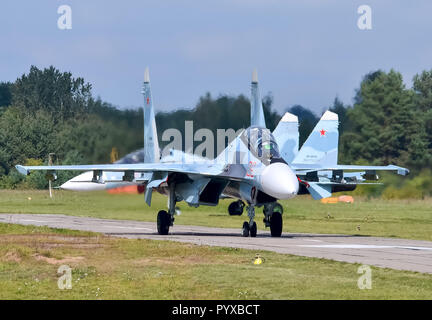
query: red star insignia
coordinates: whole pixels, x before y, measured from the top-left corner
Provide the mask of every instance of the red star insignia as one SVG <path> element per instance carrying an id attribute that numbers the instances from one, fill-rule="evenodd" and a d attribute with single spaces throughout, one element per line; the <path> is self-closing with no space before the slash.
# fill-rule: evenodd
<path id="1" fill-rule="evenodd" d="M 325 135 L 327 131 L 323 129 L 322 129 L 318 132 L 320 132 L 320 136 L 325 136 Z"/>

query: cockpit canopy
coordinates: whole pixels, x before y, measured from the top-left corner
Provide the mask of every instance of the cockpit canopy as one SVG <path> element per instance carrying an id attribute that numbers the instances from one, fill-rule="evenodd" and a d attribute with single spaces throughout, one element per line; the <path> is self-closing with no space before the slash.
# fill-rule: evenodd
<path id="1" fill-rule="evenodd" d="M 248 148 L 254 156 L 258 158 L 266 164 L 274 158 L 280 158 L 279 148 L 274 137 L 269 129 L 258 127 L 251 127 L 243 131 L 241 138 L 244 143 L 248 146 Z"/>

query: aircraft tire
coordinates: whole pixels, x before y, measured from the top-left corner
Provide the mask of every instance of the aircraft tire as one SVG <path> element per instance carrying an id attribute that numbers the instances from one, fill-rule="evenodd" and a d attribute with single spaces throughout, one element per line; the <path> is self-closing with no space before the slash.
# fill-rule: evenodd
<path id="1" fill-rule="evenodd" d="M 244 237 L 248 237 L 250 233 L 250 230 L 249 223 L 245 221 L 243 224 L 242 231 L 242 236 Z"/>
<path id="2" fill-rule="evenodd" d="M 234 216 L 236 215 L 241 216 L 243 212 L 244 208 L 244 204 L 240 199 L 239 201 L 235 201 L 233 202 L 229 205 L 228 210 L 229 215 Z"/>
<path id="3" fill-rule="evenodd" d="M 274 237 L 281 237 L 283 225 L 283 222 L 281 213 L 276 211 L 277 212 L 273 212 L 270 219 L 270 226 L 271 236 Z"/>
<path id="4" fill-rule="evenodd" d="M 158 212 L 157 219 L 157 229 L 159 234 L 162 235 L 168 235 L 169 231 L 170 223 L 170 215 L 164 210 L 162 210 Z"/>
<path id="5" fill-rule="evenodd" d="M 257 226 L 256 222 L 253 222 L 252 226 L 250 228 L 250 236 L 252 237 L 256 237 L 257 233 Z"/>

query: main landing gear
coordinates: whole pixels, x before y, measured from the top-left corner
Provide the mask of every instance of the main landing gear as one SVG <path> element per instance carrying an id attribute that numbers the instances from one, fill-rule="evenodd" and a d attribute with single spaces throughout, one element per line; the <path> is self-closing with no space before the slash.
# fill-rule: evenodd
<path id="1" fill-rule="evenodd" d="M 162 235 L 168 235 L 170 226 L 173 225 L 171 221 L 171 216 L 168 212 L 164 210 L 160 210 L 158 213 L 157 218 L 157 229 L 159 234 Z"/>
<path id="2" fill-rule="evenodd" d="M 157 229 L 159 234 L 162 235 L 168 235 L 170 226 L 173 226 L 176 207 L 175 185 L 171 183 L 169 191 L 169 202 L 168 206 L 169 206 L 168 212 L 164 210 L 159 211 L 157 217 Z"/>
<path id="3" fill-rule="evenodd" d="M 233 202 L 229 205 L 228 210 L 229 215 L 233 216 L 234 215 L 242 215 L 242 214 L 244 210 L 245 204 L 242 200 L 238 200 Z"/>

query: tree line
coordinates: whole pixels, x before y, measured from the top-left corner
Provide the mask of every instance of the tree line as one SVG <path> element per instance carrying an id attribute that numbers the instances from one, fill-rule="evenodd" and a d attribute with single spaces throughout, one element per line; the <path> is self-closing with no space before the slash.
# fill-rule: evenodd
<path id="1" fill-rule="evenodd" d="M 82 78 L 74 78 L 70 72 L 62 72 L 54 67 L 42 69 L 32 66 L 29 71 L 14 82 L 0 82 L 0 188 L 33 187 L 46 187 L 45 179 L 20 177 L 14 168 L 15 164 L 28 164 L 47 163 L 49 153 L 57 154 L 57 163 L 67 164 L 94 163 L 109 163 L 112 149 L 116 148 L 120 157 L 143 146 L 143 108 L 123 110 L 92 96 L 92 86 Z M 352 164 L 395 164 L 408 167 L 415 176 L 432 166 L 432 70 L 426 70 L 414 76 L 411 89 L 405 86 L 401 74 L 393 69 L 388 72 L 378 70 L 366 74 L 360 82 L 351 105 L 345 105 L 336 97 L 332 105 L 322 107 L 323 112 L 328 109 L 339 114 L 340 131 L 339 163 Z M 249 99 L 242 95 L 235 96 L 223 95 L 214 98 L 207 92 L 198 101 L 195 107 L 187 110 L 181 109 L 170 112 L 157 112 L 156 117 L 159 139 L 167 128 L 175 128 L 183 132 L 185 120 L 194 120 L 194 129 L 207 128 L 216 133 L 217 129 L 237 129 L 249 127 L 250 109 Z M 299 117 L 300 145 L 304 142 L 320 117 L 299 104 L 284 109 Z M 282 115 L 273 110 L 273 98 L 271 92 L 262 98 L 267 125 L 270 130 L 275 128 Z M 159 141 L 162 147 L 168 142 Z M 66 174 L 63 180 L 71 176 Z"/>

